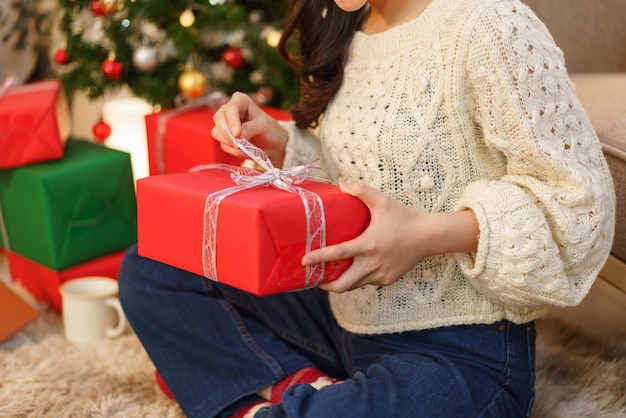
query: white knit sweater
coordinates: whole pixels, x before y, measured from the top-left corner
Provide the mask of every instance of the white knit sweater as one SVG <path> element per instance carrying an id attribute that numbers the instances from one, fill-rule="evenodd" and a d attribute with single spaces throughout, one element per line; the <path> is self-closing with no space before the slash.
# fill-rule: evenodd
<path id="1" fill-rule="evenodd" d="M 364 182 L 385 192 L 409 206 L 428 212 L 448 212 L 470 207 L 477 216 L 481 233 L 476 254 L 450 254 L 426 258 L 394 284 L 387 287 L 368 286 L 347 293 L 330 295 L 331 306 L 339 323 L 349 331 L 369 334 L 397 332 L 460 324 L 493 322 L 504 318 L 521 323 L 541 316 L 547 303 L 562 306 L 580 303 L 609 254 L 614 232 L 614 194 L 612 181 L 597 138 L 568 78 L 562 55 L 545 27 L 528 8 L 516 0 L 435 0 L 418 18 L 379 34 L 356 33 L 345 68 L 343 85 L 324 114 L 318 138 L 310 131 L 298 130 L 290 123 L 282 123 L 290 131 L 285 166 L 294 166 L 319 156 L 332 180 Z"/>

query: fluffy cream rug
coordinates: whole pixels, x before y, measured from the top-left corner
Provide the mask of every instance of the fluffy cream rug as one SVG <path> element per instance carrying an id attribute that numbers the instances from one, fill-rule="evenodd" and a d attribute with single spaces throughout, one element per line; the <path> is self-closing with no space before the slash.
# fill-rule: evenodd
<path id="1" fill-rule="evenodd" d="M 155 384 L 153 366 L 135 335 L 129 332 L 115 339 L 92 344 L 69 343 L 64 337 L 61 319 L 55 312 L 44 310 L 39 318 L 24 329 L 17 339 L 27 340 L 17 348 L 0 350 L 0 417 L 17 417 L 86 418 L 185 417 L 178 405 L 165 396 Z"/>
<path id="2" fill-rule="evenodd" d="M 532 418 L 626 418 L 626 341 L 613 342 L 601 341 L 586 335 L 573 328 L 553 319 L 544 319 L 538 322 L 536 391 L 537 397 Z"/>
<path id="3" fill-rule="evenodd" d="M 120 337 L 97 344 L 75 344 L 65 340 L 60 316 L 40 306 L 42 316 L 21 331 L 21 344 L 16 349 L 6 344 L 0 347 L 0 417 L 109 418 L 161 417 L 176 418 L 184 416 L 177 405 L 161 393 L 154 381 L 154 368 L 134 334 L 130 331 Z M 542 320 L 538 327 L 537 401 L 532 418 L 609 418 L 626 417 L 626 343 L 602 344 L 554 320 Z"/>

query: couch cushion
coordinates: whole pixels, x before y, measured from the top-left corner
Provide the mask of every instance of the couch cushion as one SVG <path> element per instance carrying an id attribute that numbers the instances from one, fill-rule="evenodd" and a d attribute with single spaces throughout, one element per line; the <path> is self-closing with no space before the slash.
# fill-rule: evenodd
<path id="1" fill-rule="evenodd" d="M 563 50 L 568 70 L 572 72 L 597 72 L 626 71 L 626 0 L 521 0 L 528 5 L 546 25 L 552 34 L 558 46 Z"/>
<path id="2" fill-rule="evenodd" d="M 602 143 L 603 149 L 614 180 L 617 201 L 616 216 L 616 233 L 613 245 L 612 254 L 623 261 L 626 261 L 626 180 L 626 127 L 626 73 L 599 73 L 597 74 L 572 74 L 571 78 L 576 86 L 578 96 L 590 119 Z"/>

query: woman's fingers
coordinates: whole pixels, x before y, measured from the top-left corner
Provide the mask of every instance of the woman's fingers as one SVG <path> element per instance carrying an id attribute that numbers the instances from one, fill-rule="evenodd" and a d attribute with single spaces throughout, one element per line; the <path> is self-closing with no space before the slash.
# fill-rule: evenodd
<path id="1" fill-rule="evenodd" d="M 321 284 L 319 287 L 323 290 L 331 292 L 340 293 L 353 290 L 364 286 L 370 284 L 368 280 L 368 276 L 364 275 L 361 268 L 353 263 L 339 278 L 333 281 Z"/>
<path id="2" fill-rule="evenodd" d="M 245 131 L 250 129 L 244 126 L 249 120 L 254 118 L 256 105 L 247 95 L 240 93 L 234 93 L 229 101 L 218 109 L 213 116 L 214 126 L 211 133 L 214 139 L 220 142 L 223 150 L 228 153 L 239 156 L 244 156 L 243 152 L 233 144 L 225 128 L 226 127 L 230 130 L 234 137 L 246 139 L 255 133 L 251 133 Z M 252 124 L 253 129 L 256 124 Z"/>
<path id="3" fill-rule="evenodd" d="M 337 261 L 348 259 L 352 259 L 352 264 L 337 280 L 319 286 L 324 290 L 336 292 L 343 292 L 364 286 L 366 284 L 375 284 L 371 282 L 376 280 L 376 273 L 380 267 L 376 262 L 376 258 L 370 256 L 374 250 L 368 241 L 367 236 L 362 235 L 352 240 L 319 249 L 311 252 L 305 255 L 302 260 L 304 266 Z"/>
<path id="4" fill-rule="evenodd" d="M 323 290 L 341 293 L 363 287 L 367 285 L 382 286 L 388 286 L 394 283 L 400 277 L 384 267 L 384 263 L 370 257 L 356 257 L 350 267 L 336 280 L 319 285 Z"/>
<path id="5" fill-rule="evenodd" d="M 342 243 L 321 248 L 310 252 L 304 255 L 301 262 L 305 266 L 317 264 L 324 262 L 329 262 L 341 260 L 354 257 L 356 255 L 353 241 L 347 241 Z"/>
<path id="6" fill-rule="evenodd" d="M 228 133 L 227 128 L 237 138 L 251 141 L 255 145 L 264 150 L 275 166 L 281 167 L 284 156 L 285 145 L 288 139 L 286 131 L 279 125 L 277 121 L 266 113 L 248 96 L 242 93 L 234 93 L 229 101 L 214 114 L 214 126 L 212 130 L 212 135 L 221 145 L 225 152 L 239 156 L 244 156 L 243 152 L 233 144 Z"/>
<path id="7" fill-rule="evenodd" d="M 226 104 L 222 106 L 220 110 L 223 112 L 224 122 L 228 127 L 235 138 L 247 139 L 251 136 L 249 133 L 243 131 L 243 124 L 246 122 L 254 119 L 256 114 L 257 106 L 248 95 L 239 92 L 235 92 Z M 223 130 L 222 126 L 219 127 Z"/>
<path id="8" fill-rule="evenodd" d="M 328 291 L 343 292 L 368 285 L 387 286 L 394 283 L 426 255 L 422 241 L 425 237 L 423 225 L 425 221 L 424 214 L 406 206 L 389 195 L 369 186 L 359 183 L 344 183 L 339 185 L 344 192 L 360 199 L 369 207 L 371 215 L 370 224 L 364 232 L 352 240 L 313 251 L 301 258 L 303 265 L 317 264 L 352 258 L 353 263 L 337 280 L 319 286 Z"/>
<path id="9" fill-rule="evenodd" d="M 358 198 L 364 202 L 367 206 L 371 208 L 371 204 L 376 201 L 376 197 L 381 195 L 381 192 L 363 183 L 356 183 L 344 182 L 339 184 L 339 186 L 342 192 L 346 193 Z"/>

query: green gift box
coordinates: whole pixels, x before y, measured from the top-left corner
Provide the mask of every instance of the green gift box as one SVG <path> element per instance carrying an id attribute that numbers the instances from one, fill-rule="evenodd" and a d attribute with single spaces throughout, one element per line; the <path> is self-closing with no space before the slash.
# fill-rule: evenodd
<path id="1" fill-rule="evenodd" d="M 122 249 L 137 242 L 136 202 L 130 155 L 124 152 L 107 148 L 100 144 L 78 140 L 71 140 L 67 143 L 64 157 L 59 160 L 0 171 L 0 202 L 8 241 L 3 244 L 12 251 L 55 270 L 61 270 Z"/>

